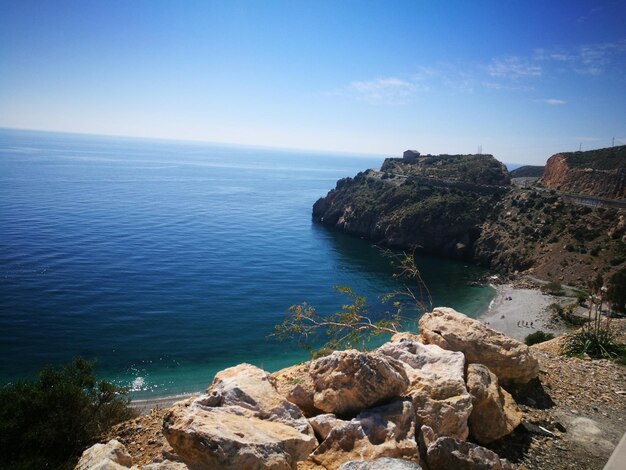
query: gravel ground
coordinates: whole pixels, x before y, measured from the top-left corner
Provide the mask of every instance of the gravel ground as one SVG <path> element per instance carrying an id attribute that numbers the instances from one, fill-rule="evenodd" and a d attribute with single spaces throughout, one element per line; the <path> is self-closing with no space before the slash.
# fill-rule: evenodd
<path id="1" fill-rule="evenodd" d="M 528 432 L 522 425 L 513 434 L 490 446 L 503 457 L 530 470 L 538 469 L 555 470 L 573 469 L 582 470 L 602 469 L 622 436 L 626 431 L 626 367 L 607 360 L 588 360 L 559 356 L 561 337 L 551 341 L 531 347 L 540 361 L 541 370 L 539 381 L 532 386 L 514 391 L 514 395 L 524 411 L 526 422 L 543 427 L 548 433 Z M 626 341 L 626 319 L 613 322 L 623 341 Z"/>

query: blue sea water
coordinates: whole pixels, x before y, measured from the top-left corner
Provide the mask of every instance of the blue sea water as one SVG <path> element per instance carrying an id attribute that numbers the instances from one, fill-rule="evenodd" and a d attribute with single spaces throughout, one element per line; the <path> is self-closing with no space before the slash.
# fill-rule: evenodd
<path id="1" fill-rule="evenodd" d="M 246 361 L 273 371 L 307 358 L 307 353 L 291 345 L 266 339 L 290 305 L 306 301 L 324 312 L 337 308 L 345 299 L 331 288 L 337 284 L 348 285 L 368 299 L 375 313 L 384 311 L 380 296 L 399 287 L 388 258 L 370 244 L 311 223 L 311 205 L 333 187 L 338 179 L 381 164 L 381 159 L 208 144 L 21 131 L 1 129 L 0 138 L 0 384 L 34 375 L 43 365 L 64 363 L 77 355 L 96 360 L 99 375 L 132 388 L 135 397 L 162 396 L 204 389 L 219 369 Z M 459 262 L 423 257 L 417 261 L 437 305 L 449 305 L 474 316 L 485 310 L 493 295 L 492 289 L 467 286 L 483 271 Z"/>

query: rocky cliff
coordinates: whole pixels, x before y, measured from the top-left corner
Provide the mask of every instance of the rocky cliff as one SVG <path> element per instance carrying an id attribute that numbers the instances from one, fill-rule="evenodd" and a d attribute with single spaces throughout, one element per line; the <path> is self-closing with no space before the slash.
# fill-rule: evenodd
<path id="1" fill-rule="evenodd" d="M 340 229 L 348 233 L 366 238 L 381 245 L 406 249 L 415 249 L 446 256 L 466 258 L 471 256 L 473 243 L 479 235 L 479 226 L 508 187 L 510 179 L 505 167 L 490 155 L 478 155 L 432 156 L 428 155 L 409 162 L 403 159 L 386 159 L 380 171 L 370 170 L 360 173 L 355 177 L 340 180 L 327 196 L 318 200 L 313 207 L 313 219 L 323 224 Z"/>
<path id="2" fill-rule="evenodd" d="M 610 199 L 626 199 L 626 146 L 620 146 L 583 152 L 560 153 L 554 155 L 548 159 L 544 173 L 539 183 L 548 188 L 570 193 Z"/>
<path id="3" fill-rule="evenodd" d="M 557 191 L 531 187 L 519 188 L 508 185 L 510 177 L 503 165 L 490 155 L 433 156 L 427 155 L 409 159 L 387 158 L 379 170 L 369 170 L 339 181 L 334 189 L 313 205 L 313 219 L 323 224 L 372 241 L 377 244 L 409 251 L 416 250 L 431 254 L 469 259 L 501 273 L 527 272 L 548 280 L 582 285 L 599 273 L 607 277 L 626 262 L 626 216 L 623 209 L 583 206 Z M 616 162 L 615 157 L 606 154 L 604 160 L 596 157 L 594 165 L 605 169 Z M 577 172 L 571 172 L 570 176 L 577 179 Z"/>

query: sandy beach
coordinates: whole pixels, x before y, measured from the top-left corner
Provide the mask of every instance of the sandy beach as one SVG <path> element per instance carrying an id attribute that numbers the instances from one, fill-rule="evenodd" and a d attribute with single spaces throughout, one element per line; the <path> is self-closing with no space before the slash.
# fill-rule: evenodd
<path id="1" fill-rule="evenodd" d="M 511 284 L 493 286 L 497 291 L 496 297 L 492 301 L 488 309 L 480 318 L 491 328 L 518 340 L 523 341 L 527 335 L 539 330 L 558 336 L 566 332 L 567 328 L 562 325 L 556 326 L 550 322 L 550 312 L 546 309 L 552 302 L 563 303 L 564 298 L 543 294 L 539 289 L 519 288 Z"/>

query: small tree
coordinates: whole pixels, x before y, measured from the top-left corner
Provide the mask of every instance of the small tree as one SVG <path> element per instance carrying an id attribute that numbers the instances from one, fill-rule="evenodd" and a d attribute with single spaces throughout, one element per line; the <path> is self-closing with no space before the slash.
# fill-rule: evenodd
<path id="1" fill-rule="evenodd" d="M 383 300 L 392 303 L 394 312 L 387 312 L 381 319 L 373 319 L 370 314 L 365 297 L 356 294 L 349 286 L 334 286 L 334 288 L 349 298 L 350 302 L 343 305 L 340 310 L 330 314 L 319 314 L 314 307 L 306 303 L 291 306 L 288 310 L 286 319 L 275 327 L 275 331 L 271 336 L 279 340 L 283 340 L 296 338 L 301 346 L 309 350 L 320 348 L 325 351 L 330 350 L 353 348 L 363 348 L 376 337 L 385 334 L 394 334 L 400 332 L 402 323 L 407 319 L 404 315 L 403 303 L 400 299 L 404 297 L 410 299 L 411 304 L 426 312 L 429 305 L 432 309 L 432 300 L 430 294 L 421 277 L 413 256 L 405 253 L 399 255 L 386 251 L 396 261 L 399 271 L 394 277 L 401 279 L 410 279 L 416 285 L 412 288 L 406 285 L 401 289 L 385 296 Z"/>
<path id="2" fill-rule="evenodd" d="M 626 313 L 626 268 L 623 268 L 618 271 L 610 278 L 606 296 L 607 300 L 611 305 L 612 309 L 621 313 Z"/>
<path id="3" fill-rule="evenodd" d="M 591 290 L 591 294 L 589 298 L 589 306 L 588 321 L 581 330 L 567 337 L 563 344 L 562 349 L 563 353 L 567 355 L 581 355 L 586 354 L 594 358 L 600 358 L 615 359 L 624 354 L 626 350 L 625 345 L 618 343 L 610 324 L 611 316 L 609 311 L 606 317 L 606 321 L 602 320 L 603 312 L 603 306 L 608 297 L 608 288 L 603 285 L 603 278 L 599 274 L 593 281 L 588 284 Z M 619 277 L 618 281 L 615 285 L 619 284 Z"/>

